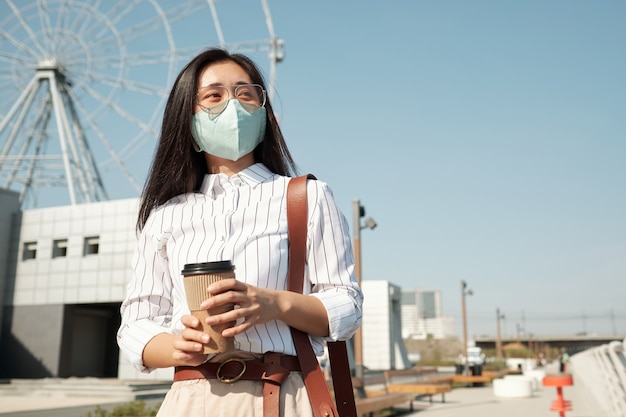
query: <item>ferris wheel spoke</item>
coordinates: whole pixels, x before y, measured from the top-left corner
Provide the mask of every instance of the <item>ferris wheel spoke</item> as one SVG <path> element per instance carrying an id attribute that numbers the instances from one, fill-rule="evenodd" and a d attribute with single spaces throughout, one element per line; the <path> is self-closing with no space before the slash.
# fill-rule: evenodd
<path id="1" fill-rule="evenodd" d="M 128 61 L 126 66 L 131 67 L 140 67 L 144 65 L 149 65 L 163 63 L 167 63 L 173 60 L 173 55 L 171 50 L 158 50 L 160 51 L 145 52 L 129 53 L 125 56 Z M 96 69 L 106 69 L 120 66 L 120 61 L 119 57 L 114 56 L 105 56 L 93 57 L 93 59 L 75 59 L 71 60 L 71 63 L 77 65 L 85 65 L 90 62 Z"/>
<path id="2" fill-rule="evenodd" d="M 88 43 L 89 48 L 85 50 L 96 50 L 100 53 L 108 48 L 121 48 L 124 44 L 124 40 L 120 35 L 119 30 L 107 15 L 99 10 L 100 1 L 92 4 L 86 3 L 82 3 L 75 5 L 81 7 L 72 7 L 70 4 L 70 10 L 78 8 L 81 13 L 72 15 L 60 10 L 57 15 L 57 21 L 53 28 L 47 31 L 53 34 L 54 43 L 61 45 L 72 45 L 76 42 Z M 66 39 L 68 42 L 59 41 L 59 38 Z M 68 6 L 65 1 L 63 5 L 65 9 Z M 48 17 L 45 22 L 49 22 Z M 67 38 L 70 34 L 72 38 Z M 118 6 L 123 3 L 119 2 Z"/>
<path id="3" fill-rule="evenodd" d="M 37 5 L 39 20 L 42 30 L 46 39 L 46 44 L 53 45 L 53 33 L 51 24 L 50 19 L 50 14 L 46 2 L 42 0 L 38 0 Z"/>
<path id="4" fill-rule="evenodd" d="M 152 135 L 148 135 L 139 133 L 130 140 L 129 140 L 127 144 L 120 149 L 119 154 L 120 155 L 125 158 L 129 158 L 133 156 L 136 152 L 140 150 L 146 141 L 151 137 L 153 138 L 158 136 Z"/>
<path id="5" fill-rule="evenodd" d="M 98 21 L 93 18 L 89 19 L 75 19 L 73 26 L 71 30 L 79 36 L 84 38 L 83 34 L 91 27 L 92 28 L 98 25 L 95 25 L 96 21 L 100 24 Z M 100 0 L 94 4 L 90 4 L 91 10 L 97 11 L 101 2 Z"/>
<path id="6" fill-rule="evenodd" d="M 57 27 L 61 28 L 66 35 L 80 36 L 79 27 L 91 26 L 100 27 L 104 22 L 103 20 L 99 15 L 98 7 L 101 1 L 95 3 L 72 0 L 64 0 L 64 9 L 60 14 L 60 23 Z"/>
<path id="7" fill-rule="evenodd" d="M 132 12 L 136 5 L 140 4 L 142 0 L 135 0 L 131 2 L 117 2 L 114 7 L 107 11 L 106 15 L 114 25 L 117 24 L 124 18 Z"/>
<path id="8" fill-rule="evenodd" d="M 28 47 L 25 43 L 17 39 L 12 35 L 4 30 L 0 30 L 0 37 L 5 39 L 15 46 L 18 51 L 22 51 L 30 55 L 31 57 L 36 58 L 38 54 L 33 49 Z"/>
<path id="9" fill-rule="evenodd" d="M 71 31 L 71 23 L 74 16 L 72 12 L 73 7 L 72 6 L 71 1 L 62 1 L 58 10 L 56 22 L 54 26 L 58 30 L 55 30 L 54 37 L 54 43 L 55 47 L 57 46 L 66 44 L 67 39 L 67 44 L 71 44 L 71 39 L 66 38 Z"/>
<path id="10" fill-rule="evenodd" d="M 132 42 L 141 39 L 145 38 L 149 35 L 159 30 L 163 29 L 163 22 L 159 16 L 154 16 L 140 23 L 130 27 L 121 32 L 121 35 L 125 42 Z M 167 27 L 166 30 L 170 30 Z"/>
<path id="11" fill-rule="evenodd" d="M 34 69 L 35 67 L 32 62 L 32 58 L 27 57 L 13 53 L 9 54 L 4 52 L 0 52 L 0 62 L 5 62 L 9 64 L 15 65 L 19 65 L 21 67 L 25 69 Z"/>
<path id="12" fill-rule="evenodd" d="M 159 31 L 165 31 L 169 42 L 173 46 L 172 38 L 169 27 L 165 18 L 157 4 L 153 2 L 153 6 L 158 12 L 158 14 L 143 20 L 122 30 L 117 29 L 116 24 L 133 11 L 141 1 L 137 0 L 130 4 L 119 2 L 111 9 L 104 14 L 106 19 L 97 22 L 100 24 L 83 25 L 77 33 L 84 38 L 91 39 L 94 49 L 103 50 L 132 42 L 139 39 L 145 38 L 149 35 Z"/>
<path id="13" fill-rule="evenodd" d="M 237 51 L 241 53 L 252 53 L 262 51 L 269 51 L 269 39 L 265 39 L 261 40 L 245 41 L 232 42 L 228 42 L 225 46 L 229 49 Z"/>
<path id="14" fill-rule="evenodd" d="M 221 24 L 215 7 L 215 3 L 214 0 L 207 0 L 209 4 L 210 9 L 213 21 L 215 27 L 219 42 L 220 47 L 224 47 L 225 43 L 225 41 L 221 27 Z"/>
<path id="15" fill-rule="evenodd" d="M 95 133 L 108 151 L 114 161 L 127 177 L 136 191 L 140 191 L 140 187 L 126 166 L 121 157 L 116 151 L 93 118 L 73 92 L 74 91 L 70 91 L 70 95 L 73 99 L 78 109 L 90 127 Z"/>
<path id="16" fill-rule="evenodd" d="M 56 20 L 53 26 L 56 28 L 61 28 L 65 27 L 64 17 L 66 14 L 64 10 L 65 9 L 67 8 L 68 2 L 62 2 L 59 7 L 59 8 L 56 12 Z"/>
<path id="17" fill-rule="evenodd" d="M 105 73 L 92 73 L 84 75 L 97 79 L 98 83 L 119 89 L 132 91 L 150 96 L 161 96 L 166 93 L 166 89 L 161 85 L 153 85 L 133 80 L 125 79 L 111 76 Z"/>
<path id="18" fill-rule="evenodd" d="M 39 51 L 38 56 L 45 55 L 45 49 L 35 34 L 30 26 L 25 20 L 22 15 L 19 9 L 15 6 L 11 0 L 6 0 L 14 15 L 22 27 L 28 35 L 30 39 L 33 44 Z"/>
<path id="19" fill-rule="evenodd" d="M 123 54 L 124 39 L 116 28 L 112 27 L 100 27 L 94 24 L 88 27 L 89 31 L 81 35 L 84 39 L 88 39 L 92 50 L 96 50 L 101 53 L 114 51 L 119 54 Z M 93 33 L 98 30 L 101 32 L 99 33 Z"/>
<path id="20" fill-rule="evenodd" d="M 114 102 L 109 99 L 101 94 L 90 86 L 80 80 L 76 80 L 76 85 L 81 88 L 94 98 L 102 103 L 118 114 L 128 121 L 137 125 L 143 130 L 148 133 L 156 137 L 157 133 L 154 129 L 141 120 L 125 110 Z"/>
<path id="21" fill-rule="evenodd" d="M 171 23 L 183 20 L 188 17 L 194 15 L 203 10 L 206 4 L 207 4 L 207 0 L 193 0 L 185 3 L 181 3 L 174 7 L 163 12 L 168 16 L 168 21 Z"/>

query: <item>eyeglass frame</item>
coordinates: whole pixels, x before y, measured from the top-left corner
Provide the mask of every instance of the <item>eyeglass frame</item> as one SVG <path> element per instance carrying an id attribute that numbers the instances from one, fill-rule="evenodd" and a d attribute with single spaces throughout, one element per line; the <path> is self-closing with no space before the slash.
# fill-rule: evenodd
<path id="1" fill-rule="evenodd" d="M 205 112 L 211 117 L 215 117 L 222 113 L 226 109 L 228 101 L 232 99 L 238 100 L 248 111 L 252 110 L 247 108 L 248 104 L 259 108 L 254 110 L 257 110 L 264 107 L 267 102 L 267 93 L 261 84 L 253 83 L 242 83 L 244 84 L 226 85 L 217 84 L 205 86 L 198 89 L 194 97 L 197 105 L 199 106 L 201 110 Z M 228 98 L 212 106 L 207 107 L 201 104 L 200 95 L 200 90 L 207 88 L 217 88 L 219 87 L 224 88 L 228 94 Z M 259 104 L 243 101 L 237 98 L 236 93 L 240 87 L 249 87 L 252 86 L 259 89 L 262 95 L 262 99 Z M 215 114 L 211 109 L 212 108 L 224 104 L 224 108 Z"/>

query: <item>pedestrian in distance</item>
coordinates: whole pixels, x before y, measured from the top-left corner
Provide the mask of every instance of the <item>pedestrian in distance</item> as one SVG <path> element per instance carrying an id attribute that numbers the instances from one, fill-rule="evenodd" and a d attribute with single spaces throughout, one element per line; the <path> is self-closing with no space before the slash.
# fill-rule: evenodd
<path id="1" fill-rule="evenodd" d="M 561 353 L 559 356 L 559 363 L 560 361 L 559 367 L 559 371 L 562 373 L 566 372 L 569 359 L 569 355 L 567 351 L 564 349 L 562 349 Z"/>

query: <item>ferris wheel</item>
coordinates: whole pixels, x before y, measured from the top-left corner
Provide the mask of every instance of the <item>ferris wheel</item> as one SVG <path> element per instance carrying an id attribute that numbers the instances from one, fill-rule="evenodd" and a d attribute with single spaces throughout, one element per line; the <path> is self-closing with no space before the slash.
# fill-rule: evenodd
<path id="1" fill-rule="evenodd" d="M 0 41 L 0 187 L 17 191 L 23 208 L 67 204 L 76 204 L 138 196 L 154 151 L 164 105 L 170 88 L 179 70 L 193 55 L 210 46 L 219 46 L 251 56 L 268 74 L 268 95 L 272 96 L 276 75 L 276 64 L 283 59 L 283 41 L 275 36 L 267 0 L 192 0 L 172 2 L 165 0 L 136 0 L 121 2 L 82 0 L 42 0 L 32 1 L 6 0 L 0 5 Z"/>

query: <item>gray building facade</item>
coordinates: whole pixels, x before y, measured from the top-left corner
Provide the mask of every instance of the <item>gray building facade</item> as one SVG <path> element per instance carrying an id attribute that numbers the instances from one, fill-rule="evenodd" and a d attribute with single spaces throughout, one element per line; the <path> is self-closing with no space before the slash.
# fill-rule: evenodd
<path id="1" fill-rule="evenodd" d="M 0 189 L 0 266 L 0 295 L 2 300 L 0 342 L 0 378 L 86 377 L 119 377 L 121 365 L 115 335 L 120 322 L 119 308 L 124 295 L 130 271 L 131 258 L 136 242 L 135 224 L 138 206 L 138 199 L 101 202 L 77 205 L 33 209 L 21 211 L 18 195 L 10 191 Z"/>

